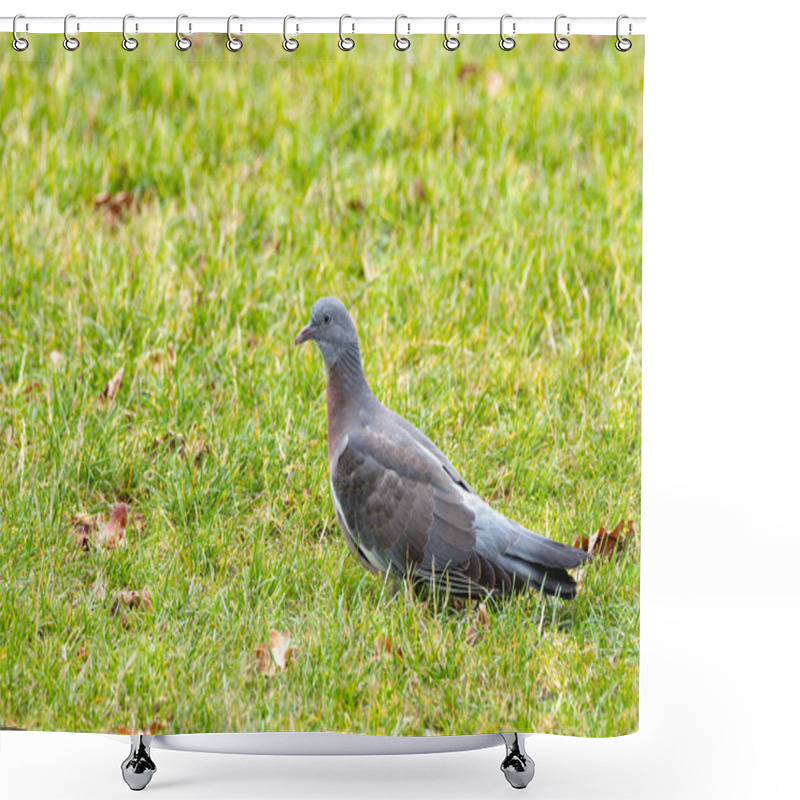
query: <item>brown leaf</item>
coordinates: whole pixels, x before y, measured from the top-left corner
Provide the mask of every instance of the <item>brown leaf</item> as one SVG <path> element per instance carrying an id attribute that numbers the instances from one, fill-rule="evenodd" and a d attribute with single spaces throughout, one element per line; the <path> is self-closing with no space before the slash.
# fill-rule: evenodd
<path id="1" fill-rule="evenodd" d="M 170 341 L 167 345 L 167 352 L 169 364 L 173 367 L 177 366 L 176 365 L 176 356 L 173 343 Z"/>
<path id="2" fill-rule="evenodd" d="M 117 593 L 112 608 L 112 616 L 117 614 L 122 608 L 122 606 L 126 606 L 131 609 L 141 608 L 143 610 L 150 610 L 152 607 L 152 600 L 148 589 L 143 590 L 123 590 Z"/>
<path id="3" fill-rule="evenodd" d="M 500 73 L 492 71 L 487 74 L 487 93 L 490 98 L 494 98 L 502 91 L 503 85 L 503 79 Z"/>
<path id="4" fill-rule="evenodd" d="M 589 538 L 581 536 L 575 539 L 573 546 L 584 550 L 594 556 L 609 557 L 615 554 L 620 554 L 626 547 L 629 539 L 634 533 L 632 521 L 621 520 L 610 532 L 601 526 L 596 533 L 592 534 Z"/>
<path id="5" fill-rule="evenodd" d="M 95 515 L 77 514 L 70 519 L 70 531 L 74 535 L 79 546 L 84 550 L 88 551 L 90 548 L 95 536 L 101 525 L 101 519 L 100 515 Z"/>
<path id="6" fill-rule="evenodd" d="M 294 657 L 296 650 L 293 646 L 290 646 L 290 634 L 288 628 L 281 633 L 273 629 L 269 635 L 269 645 L 273 660 L 280 671 L 283 671 L 290 665 Z"/>
<path id="7" fill-rule="evenodd" d="M 381 661 L 384 657 L 392 658 L 396 658 L 401 661 L 403 660 L 402 648 L 398 645 L 394 645 L 391 639 L 388 635 L 380 635 L 375 639 L 374 652 L 374 661 Z"/>
<path id="8" fill-rule="evenodd" d="M 458 82 L 463 82 L 478 71 L 478 64 L 470 62 L 461 63 L 457 75 Z"/>
<path id="9" fill-rule="evenodd" d="M 125 191 L 118 192 L 113 195 L 106 191 L 95 196 L 93 204 L 95 211 L 102 213 L 104 219 L 106 223 L 115 228 L 125 219 L 134 208 L 134 197 L 132 193 Z"/>
<path id="10" fill-rule="evenodd" d="M 488 629 L 490 626 L 490 618 L 487 610 L 485 604 L 481 602 L 478 606 L 476 617 L 476 621 L 478 625 L 484 627 Z"/>
<path id="11" fill-rule="evenodd" d="M 124 374 L 124 366 L 122 366 L 108 382 L 102 394 L 102 398 L 106 400 L 108 407 L 111 406 L 116 396 L 121 385 Z"/>
<path id="12" fill-rule="evenodd" d="M 419 202 L 425 202 L 427 198 L 427 194 L 425 186 L 421 178 L 417 176 L 414 181 L 412 193 L 412 199 L 413 199 Z"/>
<path id="13" fill-rule="evenodd" d="M 480 640 L 481 634 L 479 630 L 472 626 L 466 629 L 465 639 L 467 644 L 473 646 Z"/>
<path id="14" fill-rule="evenodd" d="M 109 520 L 101 529 L 97 537 L 97 544 L 101 546 L 105 546 L 109 549 L 119 546 L 125 546 L 125 531 L 128 518 L 129 507 L 124 503 L 119 503 L 113 509 Z"/>
<path id="15" fill-rule="evenodd" d="M 266 643 L 261 643 L 256 646 L 255 650 L 258 661 L 257 666 L 257 670 L 262 674 L 270 674 L 272 665 L 269 645 Z"/>

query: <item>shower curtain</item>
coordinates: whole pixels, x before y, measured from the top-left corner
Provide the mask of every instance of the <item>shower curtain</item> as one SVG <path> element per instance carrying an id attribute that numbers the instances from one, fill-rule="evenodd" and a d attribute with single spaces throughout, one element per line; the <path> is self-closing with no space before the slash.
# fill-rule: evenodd
<path id="1" fill-rule="evenodd" d="M 527 36 L 506 52 L 493 37 L 472 36 L 451 53 L 438 37 L 418 36 L 405 51 L 383 36 L 356 36 L 353 49 L 337 49 L 335 37 L 306 35 L 292 53 L 272 37 L 252 36 L 234 53 L 221 35 L 193 35 L 185 53 L 167 35 L 150 35 L 129 53 L 108 35 L 86 35 L 72 53 L 55 37 L 36 37 L 27 50 L 0 49 L 0 271 L 0 726 L 12 729 L 165 733 L 316 731 L 422 736 L 518 730 L 593 737 L 629 734 L 638 728 L 641 366 L 642 38 L 623 54 L 609 37 L 582 37 L 561 53 L 546 36 Z M 580 553 L 556 590 L 518 577 L 510 591 L 500 590 L 517 557 L 486 555 L 488 522 L 467 551 L 496 587 L 460 592 L 454 563 L 444 581 L 421 580 L 423 561 L 386 567 L 383 550 L 366 548 L 358 503 L 350 516 L 331 480 L 325 367 L 316 347 L 292 343 L 324 296 L 341 300 L 358 332 L 364 375 L 378 401 L 425 434 L 458 473 L 429 473 L 399 515 L 400 537 L 415 534 L 414 504 L 447 477 L 449 497 L 478 497 L 503 518 Z M 397 467 L 382 465 L 374 480 L 380 509 L 392 502 Z"/>

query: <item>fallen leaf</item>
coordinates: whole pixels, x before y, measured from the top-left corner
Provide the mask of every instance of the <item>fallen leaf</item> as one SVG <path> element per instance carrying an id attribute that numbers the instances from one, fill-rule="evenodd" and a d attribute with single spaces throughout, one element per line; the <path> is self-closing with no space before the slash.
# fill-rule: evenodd
<path id="1" fill-rule="evenodd" d="M 117 593 L 111 610 L 112 616 L 116 615 L 122 608 L 122 606 L 126 606 L 131 609 L 141 608 L 143 610 L 150 610 L 152 607 L 152 601 L 151 596 L 148 590 L 123 590 Z"/>
<path id="2" fill-rule="evenodd" d="M 269 635 L 269 645 L 271 654 L 274 661 L 279 670 L 283 671 L 290 665 L 296 652 L 296 648 L 290 645 L 290 634 L 288 628 L 281 633 L 273 629 Z"/>
<path id="3" fill-rule="evenodd" d="M 621 553 L 627 545 L 629 538 L 634 534 L 633 521 L 621 520 L 612 531 L 608 531 L 601 526 L 590 538 L 583 536 L 577 537 L 573 543 L 573 546 L 586 551 L 590 554 L 602 557 Z"/>
<path id="4" fill-rule="evenodd" d="M 490 98 L 496 97 L 501 91 L 503 87 L 503 79 L 500 73 L 492 71 L 487 74 L 487 93 Z"/>
<path id="5" fill-rule="evenodd" d="M 124 367 L 123 365 L 107 383 L 102 394 L 102 398 L 106 400 L 108 407 L 111 406 L 116 396 L 121 385 L 124 374 Z"/>
<path id="6" fill-rule="evenodd" d="M 258 661 L 257 666 L 257 670 L 262 674 L 270 674 L 272 663 L 269 645 L 266 643 L 261 643 L 256 646 L 255 650 Z"/>
<path id="7" fill-rule="evenodd" d="M 176 356 L 173 343 L 170 341 L 167 346 L 167 352 L 169 364 L 174 368 L 176 364 Z"/>
<path id="8" fill-rule="evenodd" d="M 104 220 L 112 227 L 116 228 L 134 209 L 134 195 L 130 192 L 122 191 L 112 194 L 106 191 L 95 196 L 93 204 L 94 210 L 102 213 Z"/>
<path id="9" fill-rule="evenodd" d="M 478 71 L 478 65 L 475 63 L 468 62 L 466 63 L 462 63 L 458 71 L 457 76 L 458 82 L 463 82 Z"/>
<path id="10" fill-rule="evenodd" d="M 74 535 L 79 546 L 88 552 L 95 535 L 102 525 L 100 515 L 95 515 L 77 514 L 70 519 L 70 531 Z"/>
<path id="11" fill-rule="evenodd" d="M 97 539 L 97 544 L 111 549 L 117 546 L 125 546 L 125 532 L 128 516 L 128 506 L 124 503 L 119 503 L 113 508 L 110 518 L 100 530 Z"/>
<path id="12" fill-rule="evenodd" d="M 410 199 L 420 202 L 425 202 L 427 198 L 427 194 L 425 186 L 421 178 L 417 176 L 414 181 Z"/>
<path id="13" fill-rule="evenodd" d="M 403 660 L 402 650 L 399 645 L 394 645 L 391 639 L 388 635 L 380 635 L 375 639 L 374 650 L 374 661 L 381 661 L 384 657 L 396 658 L 401 661 Z"/>

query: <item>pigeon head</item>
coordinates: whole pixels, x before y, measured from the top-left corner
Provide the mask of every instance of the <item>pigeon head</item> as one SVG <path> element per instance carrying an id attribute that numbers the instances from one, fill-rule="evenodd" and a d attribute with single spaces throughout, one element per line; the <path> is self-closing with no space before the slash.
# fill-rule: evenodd
<path id="1" fill-rule="evenodd" d="M 354 323 L 342 302 L 335 298 L 327 297 L 319 300 L 313 305 L 310 322 L 299 332 L 294 341 L 296 347 L 308 340 L 313 340 L 319 348 L 326 366 L 330 367 L 337 363 L 344 354 L 359 354 L 358 338 Z"/>

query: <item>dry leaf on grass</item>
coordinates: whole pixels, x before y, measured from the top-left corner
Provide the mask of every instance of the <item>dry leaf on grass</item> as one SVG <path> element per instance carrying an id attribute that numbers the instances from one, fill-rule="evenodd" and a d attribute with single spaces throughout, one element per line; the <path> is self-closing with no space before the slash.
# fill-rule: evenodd
<path id="1" fill-rule="evenodd" d="M 270 631 L 269 638 L 270 651 L 273 659 L 279 670 L 283 671 L 290 665 L 295 655 L 296 648 L 290 645 L 290 634 L 288 628 L 281 633 L 274 629 Z"/>
<path id="2" fill-rule="evenodd" d="M 167 345 L 167 353 L 168 359 L 170 366 L 175 367 L 176 365 L 176 356 L 173 343 L 170 341 Z"/>
<path id="3" fill-rule="evenodd" d="M 126 590 L 119 591 L 116 595 L 111 610 L 112 616 L 117 614 L 124 606 L 131 609 L 141 608 L 143 610 L 150 610 L 152 607 L 152 599 L 148 590 Z"/>
<path id="4" fill-rule="evenodd" d="M 123 503 L 119 503 L 114 508 L 111 514 L 110 518 L 100 530 L 97 539 L 97 544 L 111 549 L 117 546 L 123 546 L 126 544 L 125 537 L 125 531 L 127 523 L 129 510 L 127 505 Z"/>
<path id="5" fill-rule="evenodd" d="M 105 387 L 101 396 L 101 399 L 105 400 L 108 407 L 112 405 L 120 387 L 124 376 L 124 366 L 120 368 L 108 382 Z"/>
<path id="6" fill-rule="evenodd" d="M 104 523 L 102 514 L 89 515 L 85 514 L 77 514 L 70 519 L 70 531 L 78 544 L 85 552 L 94 547 L 104 547 L 109 550 L 126 544 L 126 530 L 129 525 L 139 532 L 144 531 L 144 517 L 124 503 L 119 503 L 114 508 L 108 521 Z"/>
<path id="7" fill-rule="evenodd" d="M 470 62 L 461 63 L 457 75 L 458 82 L 463 82 L 478 71 L 478 64 Z"/>
<path id="8" fill-rule="evenodd" d="M 273 674 L 276 670 L 283 671 L 292 663 L 297 649 L 289 644 L 291 639 L 288 629 L 282 632 L 272 629 L 269 635 L 269 643 L 261 643 L 256 646 L 255 650 L 258 661 L 257 666 L 258 672 L 264 675 Z"/>
<path id="9" fill-rule="evenodd" d="M 402 650 L 400 646 L 394 644 L 388 635 L 380 635 L 375 639 L 374 648 L 374 661 L 380 661 L 386 658 L 396 658 L 402 662 L 403 658 Z"/>
<path id="10" fill-rule="evenodd" d="M 491 70 L 487 75 L 486 81 L 487 89 L 487 93 L 490 98 L 494 98 L 502 91 L 503 85 L 503 79 L 500 73 Z"/>
<path id="11" fill-rule="evenodd" d="M 467 628 L 465 637 L 468 645 L 473 646 L 480 640 L 484 632 L 488 630 L 490 626 L 490 619 L 489 614 L 484 603 L 480 602 L 478 606 L 475 620 L 475 624 Z"/>
<path id="12" fill-rule="evenodd" d="M 106 223 L 115 228 L 134 210 L 134 196 L 131 192 L 121 191 L 112 195 L 110 192 L 103 192 L 95 196 L 93 204 L 94 210 L 102 213 L 104 219 Z"/>
<path id="13" fill-rule="evenodd" d="M 601 526 L 591 537 L 577 537 L 573 543 L 574 547 L 587 551 L 590 555 L 604 557 L 622 553 L 633 534 L 633 522 L 622 520 L 610 532 Z"/>

